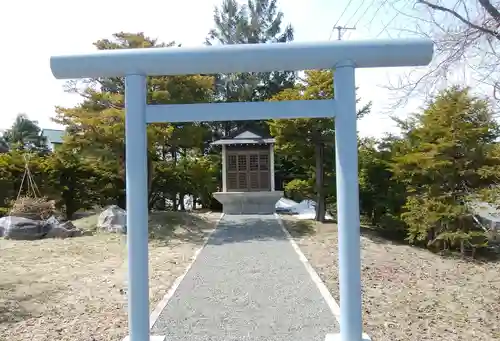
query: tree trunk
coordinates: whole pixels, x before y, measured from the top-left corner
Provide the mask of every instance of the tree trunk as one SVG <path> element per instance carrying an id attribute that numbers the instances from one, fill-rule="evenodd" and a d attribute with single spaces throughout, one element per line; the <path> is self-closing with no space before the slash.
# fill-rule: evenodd
<path id="1" fill-rule="evenodd" d="M 127 210 L 126 203 L 126 194 L 122 193 L 124 194 L 121 194 L 117 195 L 116 199 L 116 203 L 119 207 L 124 209 Z"/>
<path id="2" fill-rule="evenodd" d="M 317 143 L 315 147 L 316 149 L 315 155 L 316 163 L 316 183 L 317 199 L 316 212 L 315 221 L 325 222 L 326 204 L 324 186 L 324 147 L 323 143 Z"/>
<path id="3" fill-rule="evenodd" d="M 178 211 L 178 204 L 177 193 L 175 193 L 172 197 L 172 210 L 174 211 Z"/>
<path id="4" fill-rule="evenodd" d="M 435 239 L 435 229 L 436 228 L 432 227 L 427 231 L 427 244 L 428 244 Z"/>
<path id="5" fill-rule="evenodd" d="M 155 203 L 158 210 L 165 211 L 166 209 L 166 198 L 164 193 L 160 193 L 159 196 L 159 198 L 156 203 Z"/>
<path id="6" fill-rule="evenodd" d="M 65 219 L 68 220 L 72 220 L 74 213 L 78 210 L 73 193 L 73 191 L 69 190 L 67 191 L 63 191 L 63 195 L 62 195 L 64 203 L 65 209 Z"/>

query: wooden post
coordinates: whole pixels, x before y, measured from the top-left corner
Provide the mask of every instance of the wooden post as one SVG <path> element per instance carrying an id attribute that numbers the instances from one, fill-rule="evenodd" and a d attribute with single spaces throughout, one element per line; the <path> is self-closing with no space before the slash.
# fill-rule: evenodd
<path id="1" fill-rule="evenodd" d="M 270 161 L 270 183 L 271 191 L 275 191 L 275 175 L 274 156 L 274 144 L 270 143 L 272 144 L 269 144 L 269 149 L 270 157 L 269 155 Z"/>
<path id="2" fill-rule="evenodd" d="M 222 145 L 222 192 L 227 192 L 227 156 L 226 145 Z"/>

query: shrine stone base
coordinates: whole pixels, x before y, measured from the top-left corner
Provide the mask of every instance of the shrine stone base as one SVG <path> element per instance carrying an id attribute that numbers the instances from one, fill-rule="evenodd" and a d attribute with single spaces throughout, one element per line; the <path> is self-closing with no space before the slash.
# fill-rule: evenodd
<path id="1" fill-rule="evenodd" d="M 276 204 L 283 196 L 283 191 L 263 191 L 261 192 L 217 192 L 213 193 L 214 198 L 222 204 L 224 214 L 233 215 L 262 214 L 274 214 L 276 211 Z"/>

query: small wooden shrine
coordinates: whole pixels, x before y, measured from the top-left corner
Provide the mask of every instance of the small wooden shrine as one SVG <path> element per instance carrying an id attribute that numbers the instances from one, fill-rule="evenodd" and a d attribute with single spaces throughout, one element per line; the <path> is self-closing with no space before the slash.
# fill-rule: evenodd
<path id="1" fill-rule="evenodd" d="M 284 193 L 275 191 L 274 152 L 275 139 L 270 137 L 264 137 L 251 131 L 245 131 L 233 137 L 221 139 L 212 143 L 214 145 L 222 145 L 222 192 L 214 193 L 214 197 L 223 204 L 224 212 L 229 214 L 274 213 L 276 202 L 282 197 Z"/>

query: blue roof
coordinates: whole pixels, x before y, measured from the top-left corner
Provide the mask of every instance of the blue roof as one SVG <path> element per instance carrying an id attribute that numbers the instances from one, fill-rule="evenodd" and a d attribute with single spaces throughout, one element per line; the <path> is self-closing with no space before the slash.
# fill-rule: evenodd
<path id="1" fill-rule="evenodd" d="M 43 129 L 41 133 L 41 135 L 46 137 L 50 143 L 62 144 L 63 142 L 63 136 L 65 135 L 65 131 L 63 130 L 47 129 Z"/>

